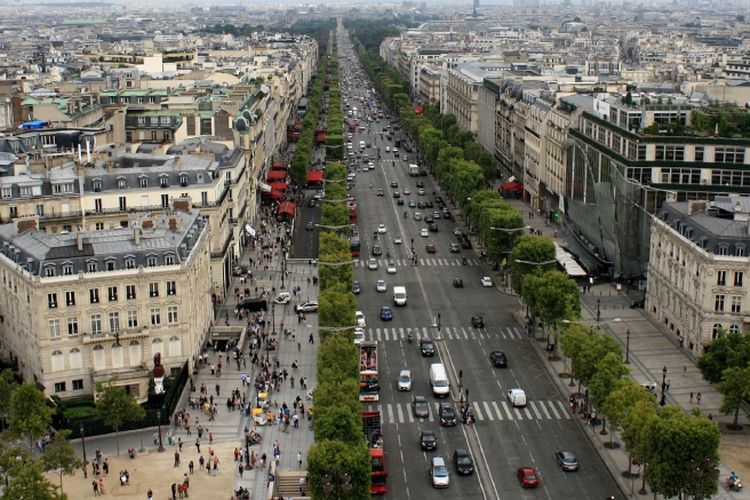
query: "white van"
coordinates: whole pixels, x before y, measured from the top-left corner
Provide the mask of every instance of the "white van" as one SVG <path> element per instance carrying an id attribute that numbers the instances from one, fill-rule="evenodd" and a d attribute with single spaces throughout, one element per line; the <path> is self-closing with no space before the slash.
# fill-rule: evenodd
<path id="1" fill-rule="evenodd" d="M 506 397 L 510 404 L 514 407 L 526 407 L 527 403 L 527 399 L 524 390 L 517 388 L 509 389 L 506 393 Z"/>
<path id="2" fill-rule="evenodd" d="M 445 397 L 449 395 L 450 391 L 450 387 L 448 377 L 445 369 L 442 363 L 435 363 L 431 365 L 430 372 L 430 384 L 434 395 L 438 397 Z"/>
<path id="3" fill-rule="evenodd" d="M 405 286 L 393 286 L 393 298 L 395 305 L 400 306 L 405 306 L 407 302 L 407 297 L 406 290 Z"/>

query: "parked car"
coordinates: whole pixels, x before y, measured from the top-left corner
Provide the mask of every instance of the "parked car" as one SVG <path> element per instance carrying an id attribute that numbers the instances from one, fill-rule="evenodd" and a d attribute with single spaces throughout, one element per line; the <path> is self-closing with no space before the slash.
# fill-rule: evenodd
<path id="1" fill-rule="evenodd" d="M 317 312 L 318 308 L 318 301 L 308 301 L 303 303 L 296 306 L 295 311 L 299 313 L 308 313 Z"/>
<path id="2" fill-rule="evenodd" d="M 291 298 L 291 294 L 288 292 L 280 292 L 273 299 L 274 303 L 279 304 L 286 304 L 290 302 Z"/>

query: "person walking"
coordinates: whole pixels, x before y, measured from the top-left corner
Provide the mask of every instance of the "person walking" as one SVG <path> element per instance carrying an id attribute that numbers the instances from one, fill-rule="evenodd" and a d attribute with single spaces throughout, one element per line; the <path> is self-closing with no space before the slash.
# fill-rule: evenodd
<path id="1" fill-rule="evenodd" d="M 177 446 L 178 444 L 178 451 L 181 452 L 182 452 L 182 448 L 183 444 L 181 439 L 182 438 L 178 437 Z"/>
<path id="2" fill-rule="evenodd" d="M 104 485 L 103 478 L 99 478 L 98 487 L 100 495 L 104 495 L 105 494 L 105 490 Z"/>
<path id="3" fill-rule="evenodd" d="M 177 487 L 176 483 L 172 483 L 171 488 L 172 496 L 172 500 L 176 500 L 177 488 Z"/>
<path id="4" fill-rule="evenodd" d="M 691 391 L 689 394 L 689 403 L 692 404 L 693 402 L 694 397 L 694 393 Z"/>
<path id="5" fill-rule="evenodd" d="M 200 442 L 198 437 L 195 442 L 195 446 L 197 450 L 197 451 L 200 455 Z"/>
<path id="6" fill-rule="evenodd" d="M 698 392 L 696 395 L 697 404 L 700 405 L 701 403 L 702 396 L 701 392 Z"/>
<path id="7" fill-rule="evenodd" d="M 94 494 L 94 496 L 99 496 L 99 484 L 95 478 L 92 482 L 92 486 Z"/>
<path id="8" fill-rule="evenodd" d="M 298 451 L 297 458 L 298 469 L 302 467 L 302 461 L 303 463 L 301 451 Z"/>
<path id="9" fill-rule="evenodd" d="M 153 500 L 153 493 L 151 489 L 150 488 L 147 492 L 147 500 Z"/>
<path id="10" fill-rule="evenodd" d="M 189 474 L 192 475 L 194 471 L 194 462 L 191 460 L 189 463 L 188 467 L 189 469 Z"/>

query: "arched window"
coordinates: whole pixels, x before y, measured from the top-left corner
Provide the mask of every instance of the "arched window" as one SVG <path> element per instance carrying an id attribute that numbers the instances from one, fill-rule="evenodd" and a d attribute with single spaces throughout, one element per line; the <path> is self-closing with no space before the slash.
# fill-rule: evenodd
<path id="1" fill-rule="evenodd" d="M 122 346 L 115 343 L 113 343 L 111 347 L 112 365 L 113 368 L 121 368 L 123 365 L 123 350 Z"/>
<path id="2" fill-rule="evenodd" d="M 51 371 L 53 372 L 60 371 L 64 370 L 64 357 L 62 351 L 56 350 L 51 353 Z"/>
<path id="3" fill-rule="evenodd" d="M 181 340 L 176 336 L 174 336 L 169 339 L 169 357 L 177 357 L 181 356 L 182 352 L 181 345 Z"/>
<path id="4" fill-rule="evenodd" d="M 163 351 L 163 343 L 161 339 L 159 338 L 154 338 L 152 341 L 152 356 L 158 353 L 165 354 Z"/>
<path id="5" fill-rule="evenodd" d="M 718 338 L 719 333 L 722 328 L 722 325 L 720 324 L 714 324 L 712 330 L 712 339 L 714 339 Z"/>
<path id="6" fill-rule="evenodd" d="M 92 354 L 94 369 L 97 370 L 102 370 L 106 368 L 106 361 L 104 349 L 103 345 L 95 345 L 92 350 Z"/>
<path id="7" fill-rule="evenodd" d="M 137 366 L 141 364 L 142 358 L 142 351 L 140 343 L 136 340 L 132 340 L 129 344 L 129 356 L 130 366 Z"/>
<path id="8" fill-rule="evenodd" d="M 69 361 L 70 369 L 81 369 L 83 364 L 82 353 L 79 348 L 74 348 L 69 351 Z"/>

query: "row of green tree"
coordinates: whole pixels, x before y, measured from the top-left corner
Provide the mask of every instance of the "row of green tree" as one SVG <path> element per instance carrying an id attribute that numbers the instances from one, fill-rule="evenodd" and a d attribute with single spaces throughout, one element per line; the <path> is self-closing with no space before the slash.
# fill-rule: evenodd
<path id="1" fill-rule="evenodd" d="M 345 143 L 343 133 L 343 112 L 341 104 L 341 96 L 338 75 L 338 65 L 337 52 L 334 51 L 333 58 L 329 67 L 329 80 L 328 103 L 326 154 L 326 160 L 338 161 L 343 160 Z"/>
<path id="2" fill-rule="evenodd" d="M 312 161 L 315 144 L 315 134 L 321 110 L 323 95 L 324 79 L 328 62 L 328 57 L 324 56 L 320 62 L 317 74 L 308 97 L 308 104 L 306 112 L 302 122 L 303 124 L 299 139 L 290 163 L 290 173 L 293 183 L 301 187 L 306 181 L 307 174 Z"/>
<path id="3" fill-rule="evenodd" d="M 0 475 L 4 484 L 1 500 L 29 499 L 40 500 L 61 500 L 69 498 L 63 491 L 63 477 L 73 475 L 85 465 L 69 442 L 70 430 L 56 430 L 40 452 L 35 443 L 50 435 L 54 409 L 42 391 L 33 382 L 17 383 L 12 370 L 4 370 L 0 375 L 0 425 Z M 136 422 L 144 419 L 145 411 L 123 387 L 111 383 L 106 385 L 98 385 L 96 389 L 99 396 L 96 403 L 97 410 L 117 433 L 117 446 L 119 455 L 119 429 L 131 422 Z M 51 483 L 43 473 L 54 470 L 58 475 L 58 484 Z"/>

